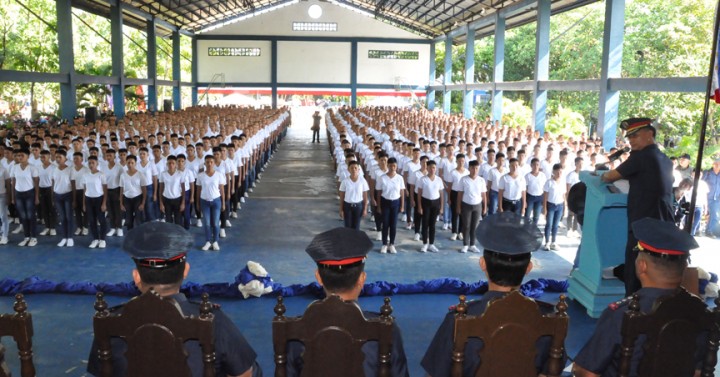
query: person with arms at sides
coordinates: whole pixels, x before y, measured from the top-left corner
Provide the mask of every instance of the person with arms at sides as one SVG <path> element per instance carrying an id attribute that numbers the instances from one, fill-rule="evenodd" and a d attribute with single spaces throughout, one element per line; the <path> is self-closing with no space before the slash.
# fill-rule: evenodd
<path id="1" fill-rule="evenodd" d="M 4 165 L 3 163 L 0 163 L 0 235 L 0 245 L 6 245 L 9 241 L 9 221 L 8 192 L 12 192 L 12 187 L 8 169 Z"/>
<path id="2" fill-rule="evenodd" d="M 58 149 L 55 158 L 57 165 L 56 169 L 51 173 L 53 202 L 57 211 L 59 231 L 62 240 L 57 245 L 59 248 L 65 246 L 70 247 L 74 247 L 74 241 L 72 237 L 72 233 L 74 226 L 72 209 L 78 204 L 74 200 L 74 181 L 72 181 L 72 168 L 67 166 L 67 156 L 65 149 Z"/>
<path id="3" fill-rule="evenodd" d="M 406 162 L 403 177 L 406 183 L 406 203 L 409 203 L 406 213 L 406 220 L 407 222 L 406 229 L 410 230 L 419 227 L 413 223 L 418 216 L 414 213 L 415 209 L 413 195 L 414 189 L 410 186 L 414 185 L 414 180 L 415 172 L 421 168 L 420 158 L 421 154 L 420 148 L 411 147 L 411 159 Z"/>
<path id="4" fill-rule="evenodd" d="M 544 173 L 540 169 L 540 161 L 536 158 L 532 158 L 530 165 L 530 171 L 524 176 L 527 184 L 527 190 L 526 195 L 527 207 L 525 211 L 525 218 L 528 223 L 530 220 L 537 225 L 543 208 L 543 189 L 547 180 L 547 178 Z"/>
<path id="5" fill-rule="evenodd" d="M 73 165 L 71 168 L 72 175 L 71 175 L 75 188 L 75 195 L 74 202 L 77 203 L 75 210 L 75 222 L 77 229 L 74 234 L 77 235 L 86 235 L 89 233 L 87 217 L 82 206 L 85 194 L 85 189 L 83 185 L 84 175 L 88 173 L 89 169 L 84 164 L 84 156 L 82 152 L 74 152 L 72 155 Z"/>
<path id="6" fill-rule="evenodd" d="M 543 213 L 546 217 L 546 221 L 544 231 L 545 240 L 544 247 L 545 250 L 558 250 L 556 243 L 556 238 L 559 224 L 562 218 L 567 197 L 567 186 L 565 182 L 562 178 L 562 165 L 558 163 L 553 166 L 551 179 L 547 180 L 543 188 Z"/>
<path id="7" fill-rule="evenodd" d="M 215 170 L 215 159 L 213 155 L 209 155 L 204 158 L 205 164 L 205 170 L 199 174 L 196 181 L 198 202 L 195 208 L 201 208 L 205 221 L 203 224 L 206 242 L 202 249 L 204 251 L 212 250 L 217 251 L 221 249 L 218 243 L 220 233 L 220 213 L 224 209 L 225 197 L 224 186 L 226 183 L 225 174 Z"/>
<path id="8" fill-rule="evenodd" d="M 456 167 L 457 165 L 455 161 L 456 155 L 454 152 L 455 144 L 449 143 L 445 145 L 446 157 L 441 158 L 438 166 L 438 170 L 437 174 L 442 178 L 445 184 L 444 201 L 443 203 L 444 207 L 442 212 L 443 214 L 443 231 L 451 228 L 452 213 L 450 204 L 451 199 L 450 196 L 452 184 L 452 172 Z"/>
<path id="9" fill-rule="evenodd" d="M 39 175 L 39 217 L 44 221 L 45 229 L 39 233 L 42 236 L 50 235 L 55 237 L 56 233 L 56 212 L 53 207 L 52 198 L 52 174 L 56 167 L 52 162 L 50 151 L 46 150 L 41 150 L 39 155 L 40 157 L 38 162 L 35 166 L 37 167 Z"/>
<path id="10" fill-rule="evenodd" d="M 434 244 L 436 223 L 439 214 L 441 214 L 444 208 L 443 204 L 444 198 L 443 194 L 445 189 L 444 183 L 442 179 L 436 175 L 437 165 L 434 160 L 427 160 L 427 175 L 418 179 L 418 190 L 417 194 L 418 210 L 422 218 L 422 239 L 423 245 L 420 250 L 423 254 L 428 251 L 435 252 L 439 251 Z"/>
<path id="11" fill-rule="evenodd" d="M 469 161 L 469 174 L 463 177 L 459 182 L 457 196 L 457 212 L 461 213 L 461 217 L 463 233 L 463 246 L 460 252 L 465 254 L 468 250 L 479 253 L 480 251 L 475 244 L 476 242 L 475 231 L 483 215 L 487 213 L 487 185 L 484 179 L 478 175 L 480 166 L 477 160 Z"/>
<path id="12" fill-rule="evenodd" d="M 141 147 L 139 153 L 140 161 L 136 164 L 136 168 L 141 175 L 142 173 L 145 177 L 147 196 L 144 207 L 144 214 L 143 221 L 153 221 L 158 219 L 158 216 L 156 212 L 156 203 L 158 198 L 157 187 L 158 189 L 157 178 L 158 174 L 156 165 L 149 160 L 149 150 L 145 147 Z"/>
<path id="13" fill-rule="evenodd" d="M 83 176 L 83 185 L 85 188 L 85 194 L 83 204 L 83 208 L 88 218 L 88 222 L 93 239 L 88 248 L 106 248 L 107 221 L 105 217 L 107 192 L 107 179 L 105 175 L 98 170 L 98 158 L 95 156 L 88 156 L 89 172 Z M 98 223 L 101 225 L 98 230 Z"/>
<path id="14" fill-rule="evenodd" d="M 29 164 L 28 161 L 29 151 L 26 149 L 20 149 L 15 151 L 17 163 L 13 166 L 10 172 L 11 184 L 13 189 L 11 197 L 11 204 L 15 205 L 21 221 L 25 237 L 17 246 L 28 246 L 32 247 L 37 245 L 37 231 L 35 207 L 39 202 L 39 175 L 37 167 Z"/>
<path id="15" fill-rule="evenodd" d="M 409 174 L 408 182 L 410 189 L 410 204 L 412 208 L 414 208 L 413 216 L 414 232 L 414 241 L 420 241 L 421 239 L 422 216 L 418 211 L 419 202 L 417 196 L 419 183 L 419 180 L 427 174 L 427 163 L 429 159 L 427 156 L 421 156 L 419 162 L 420 168 Z"/>
<path id="16" fill-rule="evenodd" d="M 540 247 L 542 236 L 534 224 L 525 222 L 522 217 L 512 212 L 505 212 L 487 216 L 476 229 L 477 240 L 484 249 L 483 254 L 479 261 L 480 267 L 488 278 L 488 291 L 478 300 L 468 301 L 467 306 L 467 315 L 479 316 L 483 314 L 489 302 L 503 297 L 512 291 L 519 289 L 523 279 L 532 269 L 531 253 Z M 451 307 L 434 336 L 421 362 L 429 377 L 449 377 L 452 363 L 455 325 L 455 308 Z M 466 344 L 464 352 L 463 377 L 475 376 L 481 362 L 479 354 L 484 345 L 481 339 L 471 337 Z M 539 375 L 544 369 L 544 362 L 548 358 L 550 346 L 549 337 L 542 337 L 536 343 L 537 352 L 535 362 Z"/>
<path id="17" fill-rule="evenodd" d="M 360 230 L 360 222 L 365 213 L 367 213 L 367 207 L 368 201 L 367 194 L 369 187 L 366 180 L 359 175 L 360 167 L 358 161 L 350 161 L 348 165 L 350 176 L 342 181 L 339 188 L 340 194 L 340 216 L 344 221 L 345 227 L 352 228 L 356 230 Z"/>
<path id="18" fill-rule="evenodd" d="M 583 163 L 583 157 L 576 157 L 574 161 L 574 170 L 570 171 L 566 176 L 567 192 L 569 193 L 573 186 L 580 182 L 579 172 L 581 172 Z M 567 236 L 578 237 L 579 235 L 578 229 L 579 225 L 577 217 L 572 211 L 568 211 L 567 222 Z"/>
<path id="19" fill-rule="evenodd" d="M 491 215 L 495 213 L 500 209 L 499 196 L 499 185 L 501 178 L 505 175 L 507 171 L 505 167 L 505 156 L 502 152 L 495 154 L 495 164 L 497 165 L 489 170 L 485 178 L 488 184 L 489 202 L 488 214 Z"/>
<path id="20" fill-rule="evenodd" d="M 641 287 L 634 270 L 637 253 L 635 248 L 637 241 L 630 226 L 633 222 L 646 217 L 655 218 L 664 221 L 674 222 L 672 203 L 673 186 L 672 163 L 668 157 L 661 151 L 655 141 L 656 131 L 653 120 L 648 118 L 632 118 L 622 122 L 621 127 L 624 131 L 631 148 L 630 157 L 615 169 L 606 172 L 601 175 L 602 182 L 611 183 L 621 179 L 627 179 L 630 186 L 627 199 L 628 231 L 624 265 L 616 267 L 614 272 L 615 276 L 621 277 L 625 284 L 626 295 L 630 295 Z"/>
<path id="21" fill-rule="evenodd" d="M 183 213 L 183 227 L 188 231 L 190 227 L 190 222 L 191 210 L 193 201 L 196 175 L 193 170 L 188 167 L 185 155 L 181 153 L 177 155 L 178 171 L 183 174 L 183 181 L 185 189 L 184 198 L 185 207 Z"/>
<path id="22" fill-rule="evenodd" d="M 713 162 L 712 168 L 704 172 L 702 178 L 707 184 L 709 191 L 707 198 L 708 206 L 708 211 L 709 217 L 705 233 L 706 236 L 713 238 L 720 236 L 720 157 L 716 157 Z"/>
<path id="23" fill-rule="evenodd" d="M 169 155 L 166 159 L 167 169 L 161 173 L 158 180 L 159 184 L 159 189 L 161 193 L 160 206 L 161 212 L 165 214 L 165 221 L 169 223 L 173 223 L 183 226 L 183 219 L 182 214 L 185 208 L 184 196 L 185 190 L 184 181 L 184 174 L 177 170 L 177 157 L 173 155 Z"/>
<path id="24" fill-rule="evenodd" d="M 113 236 L 115 235 L 120 237 L 124 236 L 122 225 L 121 197 L 120 192 L 120 180 L 121 176 L 125 170 L 124 167 L 116 162 L 116 151 L 113 149 L 107 149 L 105 152 L 105 159 L 106 163 L 103 169 L 103 171 L 107 178 L 107 205 L 110 231 L 107 234 L 107 236 Z"/>
<path id="25" fill-rule="evenodd" d="M 358 298 L 366 280 L 366 274 L 364 270 L 368 252 L 373 248 L 373 243 L 364 232 L 348 228 L 340 227 L 316 235 L 305 250 L 316 264 L 315 278 L 322 287 L 326 295 L 336 295 L 346 301 L 357 302 Z M 409 373 L 400 330 L 396 323 L 393 323 L 393 333 L 390 366 L 392 377 L 408 377 Z M 301 342 L 291 341 L 288 345 L 287 377 L 296 377 L 301 375 L 303 366 L 303 358 L 304 347 Z M 366 377 L 373 377 L 378 376 L 379 362 L 377 341 L 366 341 L 361 348 L 364 357 L 363 368 Z M 363 311 L 365 318 L 379 318 L 379 313 Z"/>
<path id="26" fill-rule="evenodd" d="M 675 227 L 673 223 L 652 218 L 643 218 L 632 223 L 633 234 L 639 239 L 635 247 L 639 253 L 635 261 L 635 270 L 642 286 L 636 293 L 639 297 L 640 311 L 646 313 L 651 312 L 655 303 L 661 297 L 673 294 L 682 282 L 683 275 L 689 259 L 689 251 L 699 246 L 694 238 L 687 233 Z M 622 340 L 621 331 L 624 316 L 629 307 L 630 297 L 611 304 L 604 310 L 597 323 L 593 334 L 574 360 L 573 370 L 574 376 L 581 377 L 618 376 Z M 630 372 L 631 376 L 637 376 L 637 368 L 642 355 L 644 337 L 639 337 L 635 343 Z M 702 365 L 703 352 L 697 352 L 696 366 Z M 704 342 L 700 342 L 698 350 L 702 350 Z M 695 370 L 695 376 L 699 376 L 701 371 Z"/>
<path id="27" fill-rule="evenodd" d="M 151 288 L 162 297 L 175 299 L 178 309 L 186 316 L 200 316 L 200 303 L 189 301 L 180 290 L 183 281 L 190 271 L 190 264 L 187 260 L 187 254 L 193 243 L 192 235 L 181 227 L 174 224 L 154 222 L 142 224 L 128 232 L 122 247 L 131 257 L 135 264 L 132 274 L 134 284 L 142 294 Z M 259 377 L 263 374 L 256 361 L 256 353 L 231 320 L 222 310 L 213 308 L 213 336 L 215 348 L 215 370 L 217 376 Z M 121 338 L 111 338 L 113 375 L 117 377 L 126 375 L 128 366 L 124 355 L 127 351 L 127 344 Z M 187 356 L 187 362 L 193 377 L 203 377 L 203 364 L 202 353 L 198 341 L 187 341 L 184 345 Z M 100 367 L 97 344 L 94 339 L 88 361 L 87 371 L 95 377 L 100 374 Z M 114 314 L 121 314 L 123 305 L 109 309 Z"/>
<path id="28" fill-rule="evenodd" d="M 498 186 L 498 196 L 500 204 L 498 210 L 500 212 L 508 211 L 516 213 L 520 215 L 524 213 L 526 206 L 526 185 L 525 178 L 518 172 L 518 160 L 512 157 L 509 161 L 509 172 L 500 178 Z"/>
<path id="29" fill-rule="evenodd" d="M 125 225 L 129 231 L 134 228 L 136 222 L 141 223 L 145 222 L 144 217 L 144 208 L 148 194 L 146 176 L 136 169 L 137 161 L 137 157 L 129 154 L 126 158 L 126 163 L 127 171 L 123 172 L 120 179 L 120 196 L 122 199 L 121 206 L 121 210 L 125 212 Z"/>
<path id="30" fill-rule="evenodd" d="M 387 165 L 388 157 L 385 152 L 381 151 L 377 153 L 377 168 L 373 170 L 370 175 L 371 180 L 369 181 L 371 200 L 371 207 L 373 214 L 376 227 L 375 228 L 377 232 L 376 236 L 376 240 L 382 240 L 382 234 L 383 222 L 382 213 L 380 210 L 380 203 L 376 191 L 381 177 L 388 173 L 388 169 Z"/>
<path id="31" fill-rule="evenodd" d="M 456 160 L 456 166 L 451 173 L 452 180 L 450 184 L 450 192 L 449 196 L 450 204 L 450 208 L 452 212 L 451 217 L 451 228 L 452 234 L 449 240 L 457 240 L 458 238 L 463 239 L 462 228 L 462 224 L 460 224 L 460 210 L 461 206 L 457 198 L 460 186 L 460 180 L 468 174 L 468 171 L 465 167 L 465 162 L 466 158 L 464 154 L 461 153 L 456 155 L 455 162 Z"/>
<path id="32" fill-rule="evenodd" d="M 397 172 L 397 161 L 394 157 L 387 160 L 388 172 L 379 178 L 376 187 L 377 200 L 380 213 L 382 213 L 382 246 L 380 252 L 383 254 L 387 252 L 393 254 L 397 253 L 394 245 L 395 241 L 398 217 L 398 213 L 404 211 L 404 198 L 405 184 L 403 178 Z"/>

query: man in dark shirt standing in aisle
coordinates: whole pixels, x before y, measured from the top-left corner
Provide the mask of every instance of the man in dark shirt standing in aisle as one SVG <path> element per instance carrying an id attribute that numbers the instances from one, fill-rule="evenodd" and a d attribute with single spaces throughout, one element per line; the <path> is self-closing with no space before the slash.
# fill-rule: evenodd
<path id="1" fill-rule="evenodd" d="M 317 141 L 319 144 L 320 140 L 319 133 L 320 129 L 320 125 L 322 117 L 319 112 L 320 111 L 316 111 L 313 115 L 313 124 L 311 128 L 313 132 L 313 137 L 312 141 L 313 143 Z"/>
<path id="2" fill-rule="evenodd" d="M 630 226 L 635 221 L 648 217 L 666 221 L 673 222 L 672 199 L 672 186 L 673 182 L 672 163 L 666 155 L 660 151 L 655 141 L 656 131 L 653 119 L 646 118 L 631 118 L 622 122 L 621 127 L 625 132 L 631 148 L 630 157 L 617 168 L 600 175 L 603 181 L 609 183 L 622 179 L 627 179 L 630 185 L 627 201 L 628 223 L 628 230 L 623 277 L 627 297 L 642 287 L 635 274 L 635 263 L 638 253 L 635 247 L 638 242 Z"/>

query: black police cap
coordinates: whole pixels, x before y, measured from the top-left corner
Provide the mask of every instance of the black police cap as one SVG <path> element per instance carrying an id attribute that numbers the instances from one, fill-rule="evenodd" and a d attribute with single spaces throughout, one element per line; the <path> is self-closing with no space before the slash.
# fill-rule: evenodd
<path id="1" fill-rule="evenodd" d="M 622 130 L 626 132 L 625 136 L 629 136 L 641 129 L 648 127 L 655 128 L 655 120 L 650 118 L 630 118 L 621 122 L 620 126 Z"/>
<path id="2" fill-rule="evenodd" d="M 537 250 L 541 246 L 543 237 L 537 226 L 530 222 L 526 222 L 524 218 L 512 212 L 500 212 L 487 217 L 480 222 L 476 230 L 476 237 L 479 243 L 486 251 L 490 251 L 501 254 L 511 256 L 530 253 Z"/>
<path id="3" fill-rule="evenodd" d="M 683 257 L 689 255 L 689 251 L 699 247 L 694 237 L 688 233 L 676 227 L 674 223 L 646 217 L 632 223 L 632 228 L 635 238 L 639 240 L 637 247 L 641 250 L 657 256 L 670 257 Z"/>
<path id="4" fill-rule="evenodd" d="M 366 233 L 349 228 L 339 227 L 316 235 L 305 250 L 316 263 L 321 267 L 339 270 L 363 264 L 369 251 L 373 248 L 373 244 Z"/>
<path id="5" fill-rule="evenodd" d="M 179 225 L 169 223 L 157 222 L 149 222 L 140 225 L 134 228 L 127 234 L 123 244 L 123 248 L 133 259 L 137 266 L 158 269 L 166 268 L 185 261 L 187 252 L 193 244 L 193 238 L 189 232 Z"/>

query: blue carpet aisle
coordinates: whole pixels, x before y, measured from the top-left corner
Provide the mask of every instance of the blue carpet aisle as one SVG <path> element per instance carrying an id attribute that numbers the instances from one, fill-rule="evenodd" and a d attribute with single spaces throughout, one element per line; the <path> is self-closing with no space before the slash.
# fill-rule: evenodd
<path id="1" fill-rule="evenodd" d="M 333 167 L 325 138 L 321 144 L 311 144 L 310 120 L 313 109 L 298 109 L 293 112 L 293 126 L 266 168 L 260 181 L 227 232 L 228 237 L 221 240 L 221 252 L 203 252 L 199 250 L 203 240 L 202 229 L 193 228 L 197 249 L 188 255 L 191 268 L 188 280 L 198 283 L 231 282 L 248 261 L 255 261 L 264 266 L 277 283 L 285 285 L 313 283 L 315 266 L 303 250 L 316 233 L 341 225 L 337 212 L 336 189 Z M 121 250 L 122 238 L 108 237 L 108 249 L 87 249 L 87 237 L 76 238 L 76 248 L 55 248 L 56 237 L 42 237 L 36 248 L 22 248 L 14 246 L 20 239 L 11 239 L 12 246 L 0 248 L 0 277 L 21 280 L 34 275 L 53 281 L 81 281 L 118 283 L 131 281 L 131 261 Z M 37 294 L 26 297 L 35 325 L 34 350 L 38 376 L 83 376 L 92 335 L 93 295 Z M 449 240 L 449 232 L 438 231 L 440 253 L 417 253 L 420 245 L 402 225 L 398 231 L 398 255 L 380 255 L 378 242 L 367 263 L 368 282 L 380 281 L 411 283 L 427 279 L 453 277 L 469 283 L 484 279 L 478 266 L 478 254 L 458 254 L 461 242 Z M 457 296 L 448 294 L 395 295 L 392 299 L 394 313 L 403 332 L 411 377 L 425 375 L 419 363 L 432 336 L 449 306 L 457 303 Z M 272 375 L 274 371 L 270 327 L 275 300 L 270 298 L 244 300 L 215 299 L 242 330 L 259 355 L 259 361 L 266 375 Z M 546 278 L 565 280 L 572 266 L 562 256 L 551 252 L 539 252 L 534 255 L 535 268 L 528 279 Z M 595 321 L 587 317 L 583 307 L 570 303 L 570 335 L 567 342 L 568 352 L 573 357 L 591 332 Z M 314 298 L 305 296 L 285 299 L 289 315 L 299 315 Z M 377 310 L 382 304 L 382 297 L 364 297 L 359 301 L 366 310 Z M 6 339 L 7 357 L 13 370 L 17 371 L 16 348 Z M 562 238 L 559 243 L 567 254 L 573 254 L 578 240 Z M 12 297 L 0 297 L 0 313 L 12 311 Z M 114 305 L 127 300 L 121 297 L 108 297 L 109 304 Z M 546 301 L 557 301 L 557 293 L 543 295 Z M 370 232 L 371 223 L 365 220 L 362 228 Z"/>

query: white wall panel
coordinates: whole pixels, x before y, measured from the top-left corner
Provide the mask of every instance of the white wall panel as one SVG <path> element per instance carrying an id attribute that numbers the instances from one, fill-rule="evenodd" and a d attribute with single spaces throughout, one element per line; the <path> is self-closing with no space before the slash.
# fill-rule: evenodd
<path id="1" fill-rule="evenodd" d="M 347 42 L 312 42 L 278 41 L 278 82 L 283 83 L 291 83 L 350 84 L 351 59 L 351 44 Z"/>
<path id="2" fill-rule="evenodd" d="M 397 79 L 401 80 L 402 85 L 419 85 L 426 86 L 428 77 L 430 62 L 430 46 L 422 44 L 371 43 L 362 42 L 358 44 L 358 72 L 357 79 L 359 84 L 395 84 Z M 417 60 L 370 59 L 368 56 L 368 50 L 416 51 L 420 52 Z"/>
<path id="3" fill-rule="evenodd" d="M 197 40 L 198 52 L 198 82 L 210 82 L 214 74 L 225 73 L 225 82 L 250 82 L 271 83 L 271 41 L 215 40 Z M 208 56 L 208 47 L 259 47 L 262 54 L 258 57 L 230 56 Z"/>

